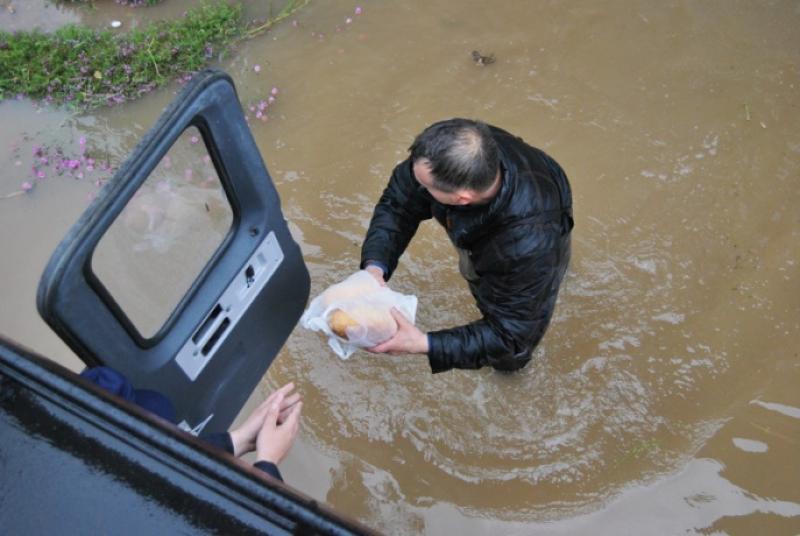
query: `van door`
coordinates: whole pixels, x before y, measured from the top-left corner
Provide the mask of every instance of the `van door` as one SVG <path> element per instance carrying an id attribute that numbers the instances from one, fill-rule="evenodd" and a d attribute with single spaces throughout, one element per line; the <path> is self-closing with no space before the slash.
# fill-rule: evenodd
<path id="1" fill-rule="evenodd" d="M 55 250 L 40 281 L 36 302 L 41 316 L 88 366 L 106 365 L 125 373 L 136 387 L 161 391 L 173 401 L 181 426 L 198 434 L 204 428 L 216 431 L 227 429 L 278 353 L 301 316 L 309 295 L 309 276 L 299 248 L 291 236 L 281 210 L 279 197 L 248 127 L 231 78 L 219 70 L 199 72 L 170 105 Z"/>

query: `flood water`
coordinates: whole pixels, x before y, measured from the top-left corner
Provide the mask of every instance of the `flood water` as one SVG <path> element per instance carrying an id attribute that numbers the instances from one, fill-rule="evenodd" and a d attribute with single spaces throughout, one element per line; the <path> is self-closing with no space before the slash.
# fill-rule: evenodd
<path id="1" fill-rule="evenodd" d="M 512 375 L 485 370 L 433 374 L 422 356 L 377 356 L 360 352 L 341 362 L 317 334 L 297 328 L 250 403 L 281 383 L 295 381 L 306 401 L 300 439 L 282 468 L 287 483 L 378 529 L 395 534 L 797 534 L 800 530 L 800 137 L 800 7 L 796 1 L 405 1 L 365 0 L 357 17 L 353 1 L 312 2 L 290 21 L 240 46 L 217 65 L 231 73 L 246 108 L 280 89 L 263 122 L 249 112 L 252 129 L 282 199 L 284 213 L 309 265 L 313 295 L 358 269 L 360 246 L 376 199 L 415 135 L 430 122 L 453 116 L 477 117 L 517 134 L 558 159 L 571 179 L 575 215 L 572 260 L 552 323 L 530 366 Z M 68 174 L 37 179 L 31 193 L 0 200 L 0 332 L 76 370 L 82 365 L 36 315 L 35 285 L 51 252 L 108 175 L 99 168 L 78 179 Z M 16 191 L 31 175 L 34 145 L 61 146 L 65 154 L 81 154 L 81 142 L 113 169 L 123 161 L 176 92 L 174 86 L 130 104 L 83 114 L 40 108 L 24 100 L 0 102 L 0 196 Z M 427 331 L 474 321 L 478 315 L 444 231 L 429 221 L 421 226 L 390 284 L 395 290 L 419 296 L 417 324 Z M 98 26 L 122 12 L 127 23 L 177 14 L 192 2 L 166 0 L 161 7 L 135 10 L 103 5 L 93 12 L 32 1 L 17 13 L 32 22 L 77 19 Z M 469 57 L 472 50 L 495 54 L 496 63 L 479 67 Z M 2 11 L 0 28 L 22 24 Z M 259 16 L 257 2 L 250 2 L 247 16 Z"/>

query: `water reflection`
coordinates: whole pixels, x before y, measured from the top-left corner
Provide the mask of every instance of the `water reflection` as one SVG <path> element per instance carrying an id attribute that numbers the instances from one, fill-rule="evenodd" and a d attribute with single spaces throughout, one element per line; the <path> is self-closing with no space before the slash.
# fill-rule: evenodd
<path id="1" fill-rule="evenodd" d="M 0 29 L 11 32 L 18 31 L 28 31 L 34 29 L 45 31 L 53 31 L 66 24 L 80 22 L 80 17 L 68 3 L 61 3 L 50 0 L 7 0 L 0 3 Z"/>
<path id="2" fill-rule="evenodd" d="M 511 535 L 535 534 L 540 535 L 588 534 L 605 535 L 632 534 L 693 534 L 726 533 L 737 526 L 735 521 L 751 516 L 759 516 L 750 533 L 774 533 L 771 528 L 780 532 L 781 520 L 785 521 L 800 515 L 800 503 L 757 496 L 727 480 L 722 474 L 723 466 L 715 460 L 701 458 L 690 461 L 684 470 L 650 487 L 634 486 L 629 488 L 599 511 L 556 522 L 540 523 L 517 523 L 489 524 L 484 520 L 460 521 L 458 515 L 447 507 L 437 508 L 437 516 L 428 516 L 427 531 L 432 534 L 454 531 L 464 535 L 485 534 L 488 529 Z"/>
<path id="3" fill-rule="evenodd" d="M 231 227 L 233 215 L 212 160 L 206 150 L 200 131 L 193 126 L 185 130 L 155 168 L 99 242 L 92 258 L 92 270 L 143 336 L 149 338 L 156 334 L 221 244 Z"/>

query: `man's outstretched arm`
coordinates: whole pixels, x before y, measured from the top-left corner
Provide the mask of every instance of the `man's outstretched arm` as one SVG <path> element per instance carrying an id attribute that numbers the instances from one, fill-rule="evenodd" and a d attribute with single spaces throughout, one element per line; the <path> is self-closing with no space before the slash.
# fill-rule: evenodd
<path id="1" fill-rule="evenodd" d="M 395 168 L 388 184 L 376 206 L 362 247 L 360 268 L 366 268 L 370 260 L 376 268 L 383 271 L 383 279 L 388 280 L 396 268 L 399 258 L 405 250 L 416 231 L 421 221 L 431 218 L 430 201 L 424 189 L 419 186 L 413 175 L 410 160 L 406 160 Z"/>

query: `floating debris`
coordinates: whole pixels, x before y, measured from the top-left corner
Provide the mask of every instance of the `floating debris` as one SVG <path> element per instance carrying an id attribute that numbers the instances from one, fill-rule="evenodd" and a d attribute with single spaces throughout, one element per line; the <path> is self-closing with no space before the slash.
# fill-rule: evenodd
<path id="1" fill-rule="evenodd" d="M 496 61 L 494 54 L 492 52 L 488 55 L 481 55 L 479 51 L 473 50 L 471 53 L 471 57 L 476 64 L 481 66 L 488 65 Z"/>

